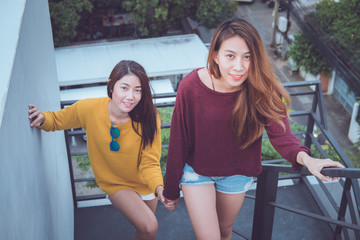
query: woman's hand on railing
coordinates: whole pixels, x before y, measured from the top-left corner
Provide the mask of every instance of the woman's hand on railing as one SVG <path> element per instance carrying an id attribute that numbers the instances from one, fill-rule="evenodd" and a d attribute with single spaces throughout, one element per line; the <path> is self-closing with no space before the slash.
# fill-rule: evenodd
<path id="1" fill-rule="evenodd" d="M 321 180 L 323 181 L 327 181 L 331 178 L 323 175 L 321 172 L 322 169 L 328 167 L 341 168 L 345 168 L 341 163 L 332 160 L 327 158 L 328 159 L 322 159 L 314 158 L 310 156 L 305 152 L 299 152 L 296 159 L 298 163 L 307 167 L 311 174 L 312 174 L 317 177 Z M 332 177 L 331 180 L 339 180 L 339 177 Z"/>
<path id="2" fill-rule="evenodd" d="M 31 104 L 29 104 L 29 111 L 28 109 L 29 118 L 31 121 L 30 126 L 33 127 L 39 127 L 43 124 L 45 120 L 45 116 L 41 113 L 41 111 L 36 108 L 35 105 Z"/>

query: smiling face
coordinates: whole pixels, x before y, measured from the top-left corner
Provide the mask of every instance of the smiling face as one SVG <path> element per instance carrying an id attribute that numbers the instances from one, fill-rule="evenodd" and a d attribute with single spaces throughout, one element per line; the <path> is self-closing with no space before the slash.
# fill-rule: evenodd
<path id="1" fill-rule="evenodd" d="M 240 37 L 236 35 L 228 39 L 223 41 L 218 51 L 214 53 L 214 61 L 219 67 L 220 72 L 221 76 L 219 80 L 219 84 L 221 88 L 224 92 L 232 92 L 238 90 L 243 82 L 247 79 L 250 62 L 250 52 L 248 47 L 244 40 Z"/>
<path id="2" fill-rule="evenodd" d="M 126 115 L 136 107 L 140 101 L 142 96 L 142 89 L 140 79 L 136 76 L 132 74 L 127 74 L 115 83 L 112 92 L 111 106 L 113 110 L 113 112 L 117 112 L 121 114 L 125 113 Z"/>

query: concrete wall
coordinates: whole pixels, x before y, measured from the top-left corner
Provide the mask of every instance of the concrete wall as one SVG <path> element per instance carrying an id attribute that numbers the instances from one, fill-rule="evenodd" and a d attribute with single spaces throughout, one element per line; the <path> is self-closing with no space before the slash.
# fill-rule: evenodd
<path id="1" fill-rule="evenodd" d="M 349 125 L 348 138 L 349 138 L 351 142 L 355 144 L 356 142 L 360 140 L 360 126 L 358 122 L 356 120 L 357 114 L 358 116 L 359 108 L 359 103 L 357 102 L 355 102 L 353 107 L 353 111 L 351 116 L 351 120 Z"/>
<path id="2" fill-rule="evenodd" d="M 1 42 L 0 53 L 0 62 L 11 63 L 0 67 L 0 75 L 2 92 L 1 99 L 5 99 L 0 107 L 0 154 L 0 239 L 11 240 L 15 239 L 54 240 L 74 239 L 74 213 L 68 165 L 63 132 L 47 133 L 29 127 L 29 121 L 27 112 L 29 102 L 44 110 L 55 110 L 60 109 L 60 98 L 50 21 L 47 1 L 41 0 L 1 0 L 0 5 L 0 14 L 7 21 L 0 21 L 2 36 L 6 41 Z"/>

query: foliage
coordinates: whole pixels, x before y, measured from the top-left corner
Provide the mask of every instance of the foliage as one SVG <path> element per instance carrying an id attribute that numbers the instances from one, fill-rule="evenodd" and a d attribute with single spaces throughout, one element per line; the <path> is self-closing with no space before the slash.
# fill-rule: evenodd
<path id="1" fill-rule="evenodd" d="M 166 107 L 162 108 L 158 108 L 158 109 L 162 123 L 170 123 L 171 121 L 173 111 L 174 107 Z M 169 128 L 165 129 L 162 129 L 161 132 L 162 145 L 164 146 L 169 144 L 170 130 Z M 161 165 L 161 169 L 164 170 L 166 169 L 166 165 L 167 159 L 168 148 L 162 148 L 160 163 Z"/>
<path id="2" fill-rule="evenodd" d="M 360 168 L 360 138 L 357 142 L 348 148 L 343 149 L 349 160 L 351 161 L 355 168 Z M 335 161 L 342 162 L 340 157 L 333 147 L 332 146 L 329 141 L 326 140 L 321 146 L 322 149 L 326 155 L 326 157 L 331 159 Z M 324 158 L 324 157 L 314 144 L 312 144 L 311 147 L 312 156 L 316 158 Z M 320 130 L 318 130 L 318 135 L 322 134 Z"/>
<path id="3" fill-rule="evenodd" d="M 345 152 L 356 168 L 360 168 L 360 137 L 358 138 L 356 143 L 353 144 L 350 149 L 345 149 Z M 360 135 L 360 129 L 358 129 L 358 131 L 359 137 Z"/>
<path id="4" fill-rule="evenodd" d="M 321 145 L 322 150 L 326 153 L 327 157 L 335 161 L 341 162 L 341 160 L 339 156 L 334 149 L 327 140 L 325 143 L 326 144 Z M 313 143 L 311 146 L 311 148 L 312 156 L 316 158 L 324 158 L 320 152 Z"/>
<path id="5" fill-rule="evenodd" d="M 87 181 L 85 185 L 85 187 L 93 189 L 91 188 L 96 188 L 100 187 L 98 186 L 96 181 Z"/>
<path id="6" fill-rule="evenodd" d="M 61 1 L 53 0 L 49 0 L 49 5 L 51 21 L 54 43 L 55 47 L 63 46 L 69 44 L 74 37 L 75 37 L 77 33 L 76 29 L 80 20 L 82 14 L 86 12 L 91 12 L 93 7 L 92 3 L 88 0 L 65 0 Z"/>
<path id="7" fill-rule="evenodd" d="M 360 142 L 358 141 L 349 148 L 345 148 L 344 151 L 347 156 L 354 166 L 356 168 L 360 168 L 360 160 L 359 162 L 360 156 Z M 340 157 L 335 150 L 330 144 L 327 140 L 325 144 L 321 145 L 322 148 L 326 154 L 328 158 L 329 158 L 335 161 L 342 162 Z M 324 158 L 320 152 L 315 146 L 316 145 L 311 145 L 311 148 L 312 156 L 318 158 Z"/>
<path id="8" fill-rule="evenodd" d="M 130 12 L 131 12 L 134 22 L 137 27 L 138 33 L 141 37 L 151 37 L 162 36 L 170 29 L 172 25 L 179 23 L 181 19 L 187 16 L 197 21 L 204 26 L 208 28 L 213 28 L 215 27 L 224 20 L 233 16 L 237 8 L 237 6 L 235 2 L 228 0 L 201 0 L 199 1 L 187 0 L 127 0 L 123 2 L 123 8 Z"/>
<path id="9" fill-rule="evenodd" d="M 356 143 L 351 146 L 351 149 L 346 149 L 344 150 L 349 159 L 354 165 L 355 168 L 360 168 L 360 138 Z"/>
<path id="10" fill-rule="evenodd" d="M 323 0 L 316 4 L 316 11 L 312 12 L 305 16 L 306 22 L 332 47 L 346 55 L 348 59 L 358 67 L 360 67 L 360 50 L 359 46 L 360 38 L 360 19 L 359 15 L 360 9 L 360 0 Z M 317 50 L 306 37 L 304 38 L 300 37 L 297 41 L 301 42 L 288 53 L 300 66 L 304 66 L 306 71 L 316 74 L 322 72 L 326 73 L 330 68 L 326 67 L 326 63 Z M 314 56 L 311 55 L 311 51 L 315 51 Z"/>
<path id="11" fill-rule="evenodd" d="M 273 147 L 270 142 L 267 138 L 263 138 L 262 147 L 262 160 L 267 160 L 280 159 L 282 158 L 276 151 Z M 360 168 L 360 138 L 355 144 L 350 147 L 350 149 L 343 149 L 349 159 L 353 164 L 356 168 Z M 327 157 L 335 161 L 342 162 L 339 156 L 335 150 L 327 140 L 325 143 L 321 145 L 322 150 L 324 151 Z M 306 130 L 305 126 L 295 123 L 291 123 L 290 126 L 292 132 L 303 132 Z M 323 159 L 324 157 L 314 144 L 310 146 L 313 157 Z M 286 161 L 284 164 L 288 164 Z"/>
<path id="12" fill-rule="evenodd" d="M 170 123 L 171 121 L 174 108 L 175 107 L 160 107 L 162 108 L 157 108 L 158 112 L 159 112 L 161 121 L 164 123 Z"/>
<path id="13" fill-rule="evenodd" d="M 168 148 L 162 148 L 161 152 L 161 156 L 160 161 L 161 169 L 164 170 L 166 169 L 167 157 L 168 152 Z M 169 143 L 170 130 L 168 127 L 167 129 L 163 129 L 161 130 L 162 146 L 168 145 Z"/>
<path id="14" fill-rule="evenodd" d="M 164 35 L 170 28 L 174 24 L 181 19 L 184 15 L 182 5 L 184 1 L 182 0 L 127 0 L 122 3 L 122 7 L 132 14 L 135 26 L 137 27 L 138 33 L 141 37 L 154 37 Z"/>
<path id="15" fill-rule="evenodd" d="M 114 9 L 112 10 L 122 11 L 122 4 L 123 0 L 90 0 L 94 7 L 94 9 Z"/>
<path id="16" fill-rule="evenodd" d="M 303 125 L 301 125 L 295 122 L 291 122 L 290 124 L 290 128 L 293 133 L 296 132 L 304 132 L 306 131 L 306 127 Z"/>
<path id="17" fill-rule="evenodd" d="M 262 151 L 261 156 L 262 154 L 262 160 L 267 160 L 282 159 L 282 157 L 274 148 L 270 142 L 268 138 L 263 138 L 262 141 Z"/>
<path id="18" fill-rule="evenodd" d="M 316 75 L 317 74 L 322 73 L 328 76 L 331 74 L 332 68 L 325 60 L 320 51 L 314 46 L 309 38 L 302 32 L 297 32 L 299 33 L 294 34 L 295 39 L 291 46 L 289 52 L 288 50 L 288 55 L 296 62 L 298 66 L 303 66 L 306 72 L 309 72 Z"/>
<path id="19" fill-rule="evenodd" d="M 88 172 L 90 170 L 91 166 L 88 155 L 82 155 L 78 156 L 74 156 L 72 157 L 77 163 L 77 168 L 84 172 Z M 85 187 L 92 188 L 98 188 L 96 181 L 87 181 L 85 185 Z"/>
<path id="20" fill-rule="evenodd" d="M 198 1 L 199 3 L 197 10 L 198 9 L 195 16 L 196 16 L 195 20 L 196 20 L 202 25 L 209 29 L 214 28 L 216 28 L 219 24 L 225 20 L 234 16 L 234 13 L 237 9 L 237 5 L 235 1 L 225 0 L 201 0 L 203 1 Z"/>
<path id="21" fill-rule="evenodd" d="M 357 65 L 360 66 L 360 50 L 359 46 L 360 40 L 360 4 L 359 0 L 342 0 L 338 1 L 332 0 L 324 0 L 319 2 L 316 6 L 316 12 L 310 20 L 312 25 L 326 32 L 328 39 L 338 44 Z"/>
<path id="22" fill-rule="evenodd" d="M 100 0 L 49 0 L 49 6 L 53 32 L 54 44 L 56 47 L 68 45 L 76 36 L 80 20 L 91 18 L 92 8 L 96 9 L 97 13 L 95 17 L 102 14 L 107 10 L 111 10 L 115 12 L 127 12 L 131 14 L 136 28 L 135 35 L 142 37 L 156 37 L 166 35 L 171 28 L 179 29 L 181 21 L 184 17 L 189 17 L 197 21 L 202 25 L 208 28 L 214 28 L 224 20 L 233 16 L 237 8 L 236 3 L 230 0 L 201 0 L 197 1 L 189 0 L 108 0 L 104 1 Z M 84 24 L 83 28 L 87 29 L 87 24 Z"/>
<path id="23" fill-rule="evenodd" d="M 91 167 L 88 155 L 82 155 L 78 156 L 73 156 L 73 158 L 77 163 L 78 164 L 77 167 L 78 168 L 84 172 L 87 172 L 90 168 Z"/>
<path id="24" fill-rule="evenodd" d="M 262 160 L 267 160 L 282 159 L 282 157 L 274 148 L 269 140 L 269 139 L 264 137 L 262 140 Z M 290 123 L 290 128 L 292 132 L 304 132 L 306 129 L 306 127 L 297 123 L 293 122 L 294 123 Z M 266 132 L 264 130 L 264 136 Z"/>

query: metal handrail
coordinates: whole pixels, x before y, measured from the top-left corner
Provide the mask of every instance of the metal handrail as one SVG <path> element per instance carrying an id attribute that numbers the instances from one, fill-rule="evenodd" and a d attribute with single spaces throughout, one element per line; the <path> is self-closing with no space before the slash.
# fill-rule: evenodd
<path id="1" fill-rule="evenodd" d="M 328 223 L 329 227 L 332 231 L 335 239 L 341 238 L 341 234 L 343 231 L 345 239 L 349 239 L 349 229 L 354 231 L 354 235 L 358 240 L 360 237 L 360 228 L 357 219 L 359 219 L 359 210 L 360 190 L 358 180 L 360 177 L 360 169 L 356 169 L 332 136 L 327 127 L 323 96 L 321 90 L 321 85 L 319 81 L 314 81 L 310 84 L 315 85 L 315 91 L 311 91 L 306 93 L 313 94 L 314 98 L 311 111 L 302 111 L 308 118 L 308 123 L 305 135 L 305 144 L 308 148 L 313 143 L 325 159 L 327 155 L 316 138 L 312 134 L 315 123 L 319 127 L 322 132 L 341 159 L 343 163 L 347 168 L 343 169 L 335 168 L 323 169 L 322 174 L 332 177 L 337 177 L 346 178 L 345 183 L 341 178 L 340 182 L 343 187 L 343 194 L 339 208 L 323 182 L 318 180 L 320 187 L 338 214 L 337 220 L 332 218 L 323 204 L 317 193 L 306 177 L 311 173 L 303 166 L 300 177 L 304 182 L 321 212 L 321 214 L 317 214 L 296 209 L 282 204 L 276 203 L 277 184 L 280 172 L 295 173 L 290 166 L 275 164 L 271 164 L 263 163 L 263 171 L 257 180 L 257 185 L 252 236 L 245 239 L 271 239 L 274 216 L 274 209 L 279 208 L 293 213 L 302 215 Z M 345 222 L 345 214 L 348 206 L 352 223 Z M 296 87 L 296 83 L 284 84 L 287 87 Z M 300 116 L 301 114 L 297 113 L 292 115 Z M 305 82 L 298 84 L 304 86 Z M 292 95 L 303 95 L 301 94 L 296 93 Z M 356 202 L 354 207 L 353 200 Z M 335 229 L 331 226 L 336 225 Z"/>
<path id="2" fill-rule="evenodd" d="M 335 177 L 355 179 L 360 179 L 360 168 L 324 168 L 321 170 L 321 174 L 331 177 Z M 280 173 L 280 172 L 285 173 L 300 173 L 297 171 L 293 170 L 291 166 L 287 165 L 274 164 L 268 163 L 263 163 L 262 165 L 263 171 L 266 171 Z M 302 167 L 300 174 L 303 176 L 312 175 L 306 167 Z"/>
<path id="3" fill-rule="evenodd" d="M 252 236 L 249 236 L 235 229 L 232 231 L 236 234 L 248 239 L 270 239 L 274 215 L 274 208 L 280 208 L 291 212 L 323 221 L 336 226 L 336 228 L 330 228 L 337 236 L 341 233 L 343 229 L 353 229 L 358 235 L 359 230 L 356 224 L 346 222 L 342 219 L 335 220 L 330 217 L 313 187 L 306 178 L 310 173 L 304 166 L 300 172 L 293 171 L 289 165 L 273 164 L 285 161 L 282 159 L 263 161 L 263 172 L 257 179 L 257 188 L 256 192 L 253 228 Z M 320 81 L 299 82 L 283 83 L 284 87 L 288 89 L 303 87 L 315 86 L 315 90 L 307 90 L 295 92 L 289 92 L 291 97 L 309 95 L 313 95 L 313 102 L 311 110 L 300 110 L 290 113 L 290 117 L 297 117 L 302 116 L 307 117 L 307 124 L 305 132 L 300 132 L 297 134 L 305 136 L 305 146 L 309 147 L 313 143 L 325 159 L 327 157 L 320 144 L 313 134 L 314 125 L 317 125 L 342 160 L 344 165 L 349 168 L 343 169 L 331 168 L 322 170 L 322 173 L 328 176 L 346 178 L 346 181 L 340 181 L 344 187 L 342 202 L 340 207 L 336 206 L 336 202 L 327 191 L 323 183 L 319 180 L 319 185 L 337 212 L 339 212 L 339 218 L 343 217 L 344 206 L 350 206 L 350 196 L 354 196 L 355 201 L 357 206 L 353 206 L 354 209 L 359 206 L 359 186 L 357 180 L 360 176 L 360 169 L 355 169 L 343 151 L 328 130 Z M 291 179 L 299 178 L 305 184 L 322 213 L 322 215 L 318 215 L 291 208 L 275 202 L 278 179 Z M 76 207 L 78 201 L 103 198 L 105 195 L 97 194 L 88 196 L 76 197 L 74 194 L 74 206 Z M 67 145 L 69 149 L 68 139 L 73 136 L 86 134 L 84 130 L 74 130 L 72 131 L 66 131 Z M 177 93 L 171 93 L 167 94 L 158 94 L 153 98 L 162 98 L 175 97 Z M 174 102 L 166 103 L 156 104 L 156 108 L 174 106 Z M 351 209 L 352 221 L 355 221 L 359 214 L 359 209 L 356 211 Z M 78 179 L 74 180 L 71 168 L 72 185 L 75 188 L 74 182 L 93 180 L 94 179 Z M 171 127 L 171 123 L 162 123 L 162 129 Z M 62 107 L 74 103 L 69 101 L 67 102 L 62 102 Z M 69 166 L 71 167 L 71 155 L 75 155 L 69 152 Z M 279 177 L 279 172 L 288 173 Z M 349 185 L 353 192 L 349 194 Z M 75 194 L 75 189 L 72 193 Z"/>
<path id="4" fill-rule="evenodd" d="M 354 168 L 326 168 L 321 171 L 322 174 L 332 177 L 337 177 L 346 178 L 345 185 L 343 192 L 343 197 L 340 204 L 341 206 L 338 212 L 338 218 L 334 219 L 325 214 L 317 214 L 310 212 L 293 208 L 276 202 L 276 197 L 278 177 L 280 172 L 293 173 L 297 173 L 291 167 L 287 165 L 271 164 L 263 163 L 263 171 L 257 180 L 257 187 L 255 201 L 255 205 L 253 227 L 252 236 L 245 239 L 271 239 L 274 216 L 274 209 L 277 208 L 288 211 L 295 214 L 298 214 L 325 222 L 336 226 L 334 233 L 334 239 L 340 235 L 342 228 L 350 229 L 354 230 L 354 235 L 358 238 L 360 234 L 360 225 L 356 222 L 359 215 L 356 216 L 356 212 L 353 210 L 351 194 L 349 194 L 350 190 L 351 182 L 354 179 L 360 179 L 360 169 Z M 345 212 L 346 206 L 349 206 L 351 217 L 353 222 L 349 223 L 345 221 Z M 302 178 L 311 174 L 304 166 L 301 171 Z"/>

